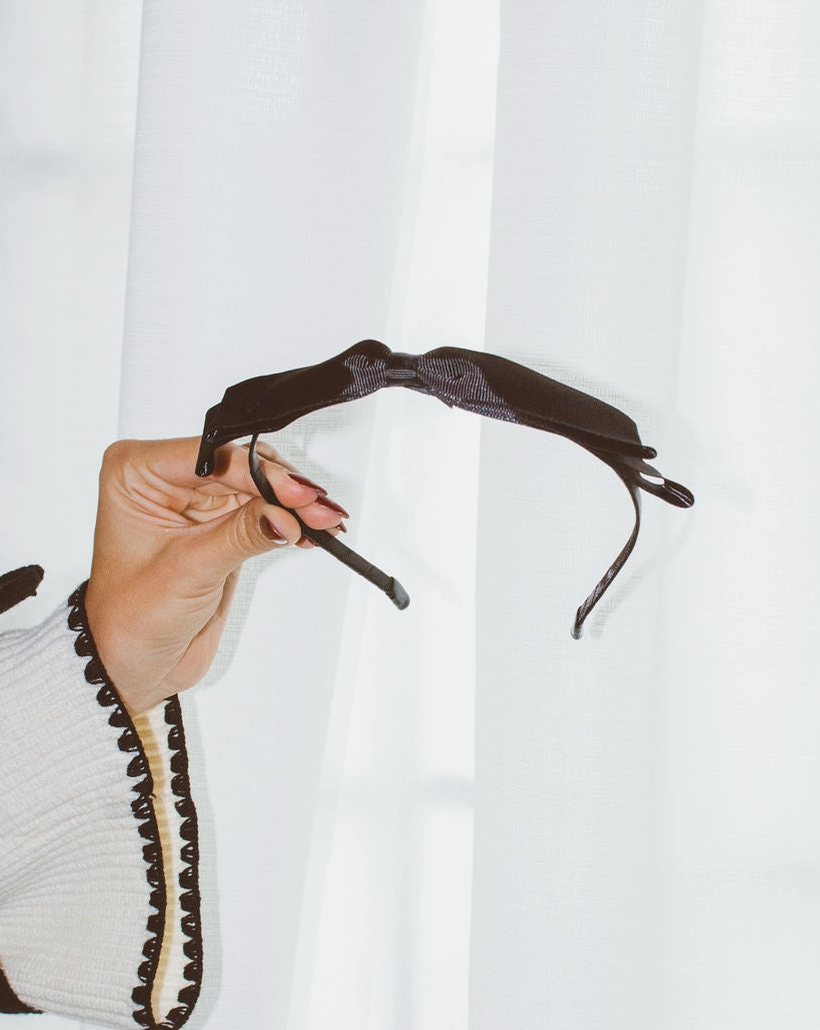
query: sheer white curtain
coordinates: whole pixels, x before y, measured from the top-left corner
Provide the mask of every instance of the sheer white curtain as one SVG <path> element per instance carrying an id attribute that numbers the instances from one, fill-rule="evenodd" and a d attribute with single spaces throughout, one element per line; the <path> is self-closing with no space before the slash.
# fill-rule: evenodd
<path id="1" fill-rule="evenodd" d="M 205 411 L 237 379 L 318 361 L 367 336 L 412 353 L 447 343 L 502 352 L 625 408 L 660 452 L 659 468 L 695 489 L 697 508 L 682 514 L 648 498 L 639 550 L 581 643 L 569 638 L 572 613 L 630 532 L 630 503 L 611 472 L 562 440 L 452 412 L 424 397 L 391 393 L 316 416 L 277 436 L 277 445 L 349 508 L 352 544 L 405 582 L 414 600 L 405 614 L 321 554 L 294 553 L 250 567 L 218 667 L 187 705 L 202 823 L 207 982 L 193 1026 L 311 1030 L 326 1027 L 709 1030 L 806 1026 L 820 1009 L 818 720 L 814 521 L 816 424 L 820 13 L 806 0 L 541 4 L 514 0 L 429 0 L 425 3 L 213 2 L 27 4 L 0 2 L 2 423 L 7 452 L 2 567 L 38 559 L 48 567 L 42 596 L 3 625 L 45 615 L 87 571 L 97 457 L 111 436 L 196 434 Z"/>

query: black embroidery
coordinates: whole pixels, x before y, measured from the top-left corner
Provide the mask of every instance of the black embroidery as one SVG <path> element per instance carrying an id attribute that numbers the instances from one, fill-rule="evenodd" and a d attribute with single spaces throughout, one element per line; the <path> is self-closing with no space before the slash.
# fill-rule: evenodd
<path id="1" fill-rule="evenodd" d="M 176 800 L 175 807 L 181 819 L 180 836 L 184 843 L 181 849 L 183 867 L 179 873 L 180 905 L 184 914 L 181 919 L 181 929 L 188 939 L 183 946 L 183 952 L 188 960 L 182 974 L 189 983 L 178 992 L 179 1006 L 171 1010 L 161 1027 L 176 1030 L 184 1024 L 194 1007 L 201 988 L 203 947 L 202 943 L 198 875 L 199 850 L 197 816 L 190 792 L 187 755 L 181 709 L 178 699 L 175 695 L 166 702 L 165 720 L 168 727 L 168 745 L 172 753 L 170 765 L 172 774 L 171 787 Z"/>
<path id="2" fill-rule="evenodd" d="M 202 947 L 197 869 L 198 855 L 197 819 L 189 789 L 187 757 L 179 703 L 175 697 L 166 702 L 165 720 L 170 726 L 168 742 L 173 754 L 171 761 L 172 790 L 177 799 L 176 808 L 183 821 L 181 825 L 183 871 L 180 875 L 182 917 L 181 930 L 189 938 L 182 948 L 189 961 L 182 974 L 190 983 L 178 992 L 179 1003 L 160 1024 L 155 1023 L 151 1005 L 151 995 L 161 951 L 166 915 L 166 891 L 159 831 L 152 800 L 154 785 L 146 755 L 132 721 L 102 663 L 89 628 L 85 607 L 86 581 L 69 598 L 68 626 L 77 634 L 74 645 L 77 655 L 88 659 L 84 672 L 87 682 L 98 688 L 96 698 L 101 707 L 110 709 L 109 724 L 121 731 L 117 746 L 132 756 L 127 769 L 128 776 L 134 780 L 132 810 L 139 825 L 139 835 L 145 842 L 142 848 L 147 880 L 151 890 L 149 902 L 154 911 L 149 915 L 146 926 L 148 937 L 143 948 L 143 959 L 137 970 L 139 983 L 132 992 L 135 1022 L 146 1030 L 178 1030 L 191 1014 L 200 990 L 202 970 Z"/>

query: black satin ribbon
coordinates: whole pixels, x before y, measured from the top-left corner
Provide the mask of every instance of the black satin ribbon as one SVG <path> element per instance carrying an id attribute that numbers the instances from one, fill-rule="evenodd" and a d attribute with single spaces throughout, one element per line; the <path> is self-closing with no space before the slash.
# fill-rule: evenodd
<path id="1" fill-rule="evenodd" d="M 678 507 L 689 508 L 695 500 L 688 488 L 667 479 L 645 460 L 656 458 L 656 451 L 642 443 L 635 423 L 619 409 L 501 356 L 451 347 L 439 348 L 422 355 L 395 353 L 379 341 L 367 340 L 320 364 L 251 379 L 227 388 L 222 401 L 207 412 L 196 468 L 197 475 L 208 476 L 215 470 L 215 452 L 220 445 L 250 435 L 249 467 L 260 493 L 270 504 L 280 504 L 260 467 L 256 451 L 257 435 L 277 431 L 312 411 L 358 399 L 386 387 L 404 387 L 433 396 L 450 406 L 557 434 L 574 441 L 611 467 L 626 486 L 635 508 L 635 525 L 627 543 L 598 584 L 577 611 L 572 633 L 578 639 L 584 622 L 622 568 L 636 544 L 641 522 L 640 490 L 646 491 Z M 384 591 L 401 610 L 410 602 L 403 586 L 325 531 L 313 530 L 297 517 L 304 534 Z"/>

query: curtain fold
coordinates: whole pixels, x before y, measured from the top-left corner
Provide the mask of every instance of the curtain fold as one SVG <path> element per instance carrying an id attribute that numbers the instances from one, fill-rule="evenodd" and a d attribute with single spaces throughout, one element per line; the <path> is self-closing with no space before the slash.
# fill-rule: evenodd
<path id="1" fill-rule="evenodd" d="M 675 649 L 664 648 L 660 733 L 663 849 L 659 868 L 662 891 L 661 1015 L 668 1025 L 801 1025 L 820 1011 L 817 981 L 808 971 L 819 958 L 817 877 L 820 842 L 814 817 L 820 798 L 817 770 L 816 623 L 818 604 L 812 585 L 819 555 L 812 514 L 818 497 L 817 470 L 804 464 L 804 444 L 818 435 L 813 397 L 818 379 L 817 350 L 818 195 L 820 98 L 813 70 L 820 34 L 817 9 L 800 3 L 781 9 L 725 3 L 706 7 L 693 164 L 693 195 L 678 393 L 679 411 L 693 422 L 687 446 L 700 471 L 702 502 L 687 545 L 694 558 L 674 568 L 663 623 L 663 640 L 677 624 Z"/>
<path id="2" fill-rule="evenodd" d="M 471 1030 L 495 1027 L 657 1027 L 657 906 L 654 774 L 660 623 L 671 540 L 685 530 L 689 513 L 668 512 L 648 497 L 637 552 L 579 642 L 570 639 L 571 616 L 630 533 L 632 508 L 618 478 L 578 448 L 555 438 L 534 439 L 517 427 L 483 425 L 479 498 L 476 825 L 471 972 Z M 699 5 L 582 4 L 567 8 L 504 0 L 502 8 L 487 345 L 625 409 L 636 418 L 644 440 L 659 449 L 658 468 L 698 488 L 697 475 L 669 443 L 672 433 L 689 223 L 691 144 L 698 91 Z M 497 546 L 498 525 L 505 526 L 507 546 Z"/>
<path id="3" fill-rule="evenodd" d="M 187 2 L 32 4 L 0 3 L 0 318 L 6 357 L 0 392 L 7 478 L 1 497 L 3 569 L 38 560 L 48 568 L 39 598 L 4 618 L 4 628 L 32 622 L 58 604 L 88 571 L 98 458 L 109 438 L 198 434 L 206 410 L 233 381 L 319 361 L 368 336 L 413 353 L 445 344 L 497 351 L 625 409 L 659 453 L 658 468 L 695 490 L 696 509 L 680 513 L 647 496 L 638 550 L 577 643 L 569 637 L 573 613 L 630 534 L 633 510 L 611 470 L 565 440 L 449 410 L 431 399 L 396 390 L 313 416 L 276 435 L 273 444 L 348 508 L 351 545 L 403 581 L 413 601 L 405 614 L 321 552 L 276 555 L 246 568 L 224 646 L 207 681 L 185 700 L 202 828 L 207 982 L 191 1027 L 360 1028 L 711 1030 L 809 1026 L 820 1007 L 817 984 L 820 864 L 815 566 L 817 326 L 820 15 L 807 0 L 541 4 L 527 0 Z M 76 1025 L 41 1016 L 43 1028 Z"/>
<path id="4" fill-rule="evenodd" d="M 415 99 L 421 11 L 416 5 L 388 11 L 378 4 L 228 4 L 145 3 L 124 365 L 123 434 L 197 433 L 205 411 L 232 381 L 313 362 L 361 337 L 386 334 Z M 212 819 L 206 837 L 219 854 L 206 865 L 209 941 L 219 936 L 219 969 L 206 988 L 205 1007 L 215 1025 L 257 1026 L 261 1007 L 272 1026 L 287 1026 L 309 855 L 350 582 L 344 571 L 322 562 L 323 555 L 294 553 L 263 573 L 264 561 L 250 570 L 235 615 L 242 642 L 217 689 L 204 688 L 195 706 Z M 276 437 L 276 446 L 353 511 L 359 510 L 363 484 L 354 469 L 367 464 L 375 410 L 364 405 L 323 415 Z"/>
<path id="5" fill-rule="evenodd" d="M 811 624 L 818 612 L 810 576 L 819 555 L 810 518 L 818 481 L 804 466 L 804 442 L 818 435 L 810 392 L 817 383 L 813 279 L 817 271 L 817 90 L 807 65 L 817 46 L 818 15 L 809 5 L 790 5 L 788 18 L 765 3 L 575 5 L 572 10 L 503 3 L 487 347 L 514 336 L 513 356 L 553 369 L 634 413 L 659 462 L 695 489 L 698 506 L 683 517 L 647 501 L 640 549 L 585 642 L 554 634 L 595 576 L 583 564 L 597 554 L 614 522 L 627 528 L 630 513 L 619 489 L 561 445 L 518 445 L 516 429 L 482 426 L 478 582 L 478 722 L 470 1026 L 684 1027 L 801 1025 L 818 1012 L 816 980 L 805 972 L 817 959 L 817 840 L 811 817 L 818 801 L 814 638 L 790 627 Z M 501 517 L 526 547 L 500 556 L 494 540 Z M 512 511 L 500 498 L 511 481 L 520 493 Z"/>
<path id="6" fill-rule="evenodd" d="M 88 573 L 96 498 L 96 481 L 102 449 L 116 436 L 123 311 L 127 260 L 140 24 L 139 6 L 126 2 L 86 4 L 73 0 L 62 4 L 0 4 L 0 320 L 4 365 L 0 383 L 0 409 L 4 444 L 11 456 L 4 466 L 4 488 L 0 493 L 3 569 L 40 562 L 49 574 L 30 610 L 9 613 L 3 626 L 26 624 L 35 612 L 44 618 Z"/>
<path id="7" fill-rule="evenodd" d="M 211 842 L 208 937 L 219 940 L 218 968 L 205 991 L 205 1009 L 215 1024 L 256 1025 L 261 1002 L 272 1027 L 319 1027 L 334 1019 L 380 1026 L 409 1018 L 465 1020 L 471 830 L 474 510 L 477 426 L 422 397 L 390 395 L 320 414 L 275 436 L 276 445 L 355 513 L 349 524 L 353 545 L 404 580 L 414 599 L 404 616 L 322 554 L 297 553 L 254 565 L 245 579 L 220 683 L 202 688 L 191 712 L 202 742 L 201 777 L 207 784 L 206 840 Z M 120 429 L 121 435 L 196 432 L 206 410 L 234 380 L 318 361 L 364 337 L 384 338 L 396 350 L 420 351 L 439 345 L 481 346 L 487 261 L 495 58 L 494 5 L 278 5 L 211 4 L 193 20 L 190 5 L 144 4 Z M 462 36 L 463 18 L 483 18 L 481 46 Z"/>

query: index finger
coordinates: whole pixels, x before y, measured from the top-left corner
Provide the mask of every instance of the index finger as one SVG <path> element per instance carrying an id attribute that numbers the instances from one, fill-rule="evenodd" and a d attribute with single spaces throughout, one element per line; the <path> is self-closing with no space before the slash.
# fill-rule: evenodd
<path id="1" fill-rule="evenodd" d="M 187 489 L 204 489 L 209 483 L 218 484 L 232 491 L 253 496 L 259 495 L 248 466 L 248 447 L 232 443 L 224 445 L 216 451 L 214 472 L 209 477 L 198 477 L 195 471 L 200 442 L 199 436 L 164 440 L 140 441 L 126 441 L 122 443 L 134 449 L 131 457 L 155 478 L 172 487 Z M 260 443 L 257 448 L 263 470 L 282 504 L 289 507 L 296 507 L 314 500 L 318 491 L 291 478 L 288 473 L 297 471 L 295 467 L 283 459 L 275 449 L 266 443 Z"/>

